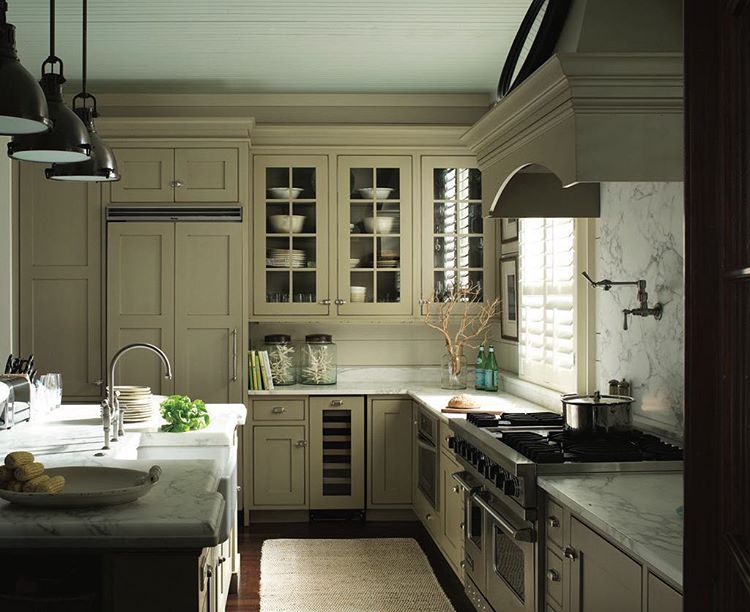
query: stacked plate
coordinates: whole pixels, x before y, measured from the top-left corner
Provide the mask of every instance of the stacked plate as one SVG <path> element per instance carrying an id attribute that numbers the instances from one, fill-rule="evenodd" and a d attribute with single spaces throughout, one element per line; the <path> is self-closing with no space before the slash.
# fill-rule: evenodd
<path id="1" fill-rule="evenodd" d="M 350 286 L 350 302 L 362 303 L 366 301 L 366 294 L 367 288 L 364 286 Z"/>
<path id="2" fill-rule="evenodd" d="M 267 263 L 267 267 L 292 268 L 302 268 L 306 267 L 307 261 L 307 257 L 304 250 L 296 249 L 287 249 L 269 248 L 267 254 L 268 254 Z"/>
<path id="3" fill-rule="evenodd" d="M 123 422 L 140 422 L 148 420 L 154 415 L 154 405 L 152 401 L 152 395 L 150 387 L 138 386 L 116 386 L 114 390 L 119 391 L 119 403 L 120 407 L 123 412 Z"/>

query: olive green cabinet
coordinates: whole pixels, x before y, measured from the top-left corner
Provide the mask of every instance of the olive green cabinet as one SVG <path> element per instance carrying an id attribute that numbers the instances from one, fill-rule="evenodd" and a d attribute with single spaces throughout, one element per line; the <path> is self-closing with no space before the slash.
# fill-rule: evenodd
<path id="1" fill-rule="evenodd" d="M 365 505 L 365 396 L 314 396 L 309 398 L 310 412 L 309 416 L 310 446 L 310 510 L 347 509 L 363 509 Z"/>
<path id="2" fill-rule="evenodd" d="M 368 508 L 397 507 L 409 507 L 412 503 L 412 400 L 406 399 L 370 398 L 368 410 L 368 471 L 369 477 Z"/>
<path id="3" fill-rule="evenodd" d="M 34 354 L 39 372 L 59 372 L 63 375 L 64 401 L 91 401 L 100 398 L 103 390 L 102 337 L 101 200 L 98 186 L 84 183 L 63 183 L 44 179 L 44 168 L 37 164 L 22 163 L 18 166 L 19 178 L 19 349 L 22 355 Z"/>
<path id="4" fill-rule="evenodd" d="M 105 188 L 105 201 L 110 204 L 207 203 L 235 203 L 240 201 L 240 175 L 239 168 L 241 153 L 239 147 L 209 146 L 197 147 L 162 148 L 156 147 L 115 147 L 114 152 L 117 158 L 122 180 L 108 184 Z"/>
<path id="5" fill-rule="evenodd" d="M 648 612 L 681 612 L 683 608 L 683 599 L 680 593 L 653 574 L 649 572 L 647 580 L 648 593 L 647 598 L 648 603 L 647 608 Z"/>
<path id="6" fill-rule="evenodd" d="M 119 366 L 117 383 L 150 385 L 152 392 L 166 394 L 176 392 L 215 403 L 243 402 L 242 352 L 244 334 L 242 264 L 242 225 L 238 223 L 171 223 L 129 222 L 109 224 L 107 258 L 107 355 L 111 356 L 120 346 L 133 342 L 150 342 L 163 348 L 174 364 L 174 380 L 164 380 L 159 360 L 134 352 L 123 356 Z"/>
<path id="7" fill-rule="evenodd" d="M 280 508 L 307 507 L 306 482 L 306 460 L 307 450 L 306 429 L 305 425 L 255 425 L 252 429 L 253 484 L 252 482 L 253 502 L 254 507 Z"/>
<path id="8" fill-rule="evenodd" d="M 440 482 L 442 519 L 441 548 L 456 572 L 460 574 L 460 564 L 463 558 L 464 542 L 464 491 L 452 477 L 453 474 L 462 470 L 461 466 L 445 453 L 441 453 L 440 461 L 441 465 L 441 478 Z"/>

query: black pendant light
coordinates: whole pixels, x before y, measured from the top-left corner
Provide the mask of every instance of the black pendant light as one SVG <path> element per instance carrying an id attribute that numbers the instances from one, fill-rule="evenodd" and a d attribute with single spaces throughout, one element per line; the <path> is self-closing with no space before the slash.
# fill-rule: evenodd
<path id="1" fill-rule="evenodd" d="M 94 118 L 98 116 L 96 98 L 87 92 L 87 0 L 83 0 L 82 59 L 82 91 L 73 98 L 73 109 L 87 127 L 92 146 L 90 159 L 77 163 L 55 164 L 45 171 L 46 177 L 53 180 L 87 182 L 117 181 L 121 178 L 118 172 L 115 156 L 112 151 L 97 134 L 94 123 Z"/>
<path id="2" fill-rule="evenodd" d="M 0 134 L 9 135 L 31 134 L 48 131 L 52 124 L 48 114 L 48 107 L 43 91 L 32 75 L 23 67 L 18 58 L 15 43 L 15 26 L 6 22 L 8 3 L 4 0 L 0 0 Z"/>
<path id="3" fill-rule="evenodd" d="M 65 81 L 62 60 L 55 55 L 55 0 L 50 0 L 50 56 L 42 63 L 42 77 L 40 82 L 46 98 L 50 117 L 53 123 L 52 130 L 46 133 L 18 136 L 8 144 L 8 154 L 16 160 L 49 163 L 69 163 L 83 161 L 90 157 L 91 142 L 86 127 L 77 115 L 63 103 L 62 86 Z"/>

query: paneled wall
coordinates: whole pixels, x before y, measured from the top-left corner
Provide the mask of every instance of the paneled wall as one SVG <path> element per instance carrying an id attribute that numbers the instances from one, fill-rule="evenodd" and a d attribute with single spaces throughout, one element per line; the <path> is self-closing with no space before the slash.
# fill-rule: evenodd
<path id="1" fill-rule="evenodd" d="M 664 303 L 663 319 L 632 317 L 629 321 L 629 331 L 623 331 L 623 309 L 637 307 L 636 287 L 619 287 L 607 292 L 597 292 L 596 324 L 597 334 L 597 377 L 599 389 L 605 390 L 610 379 L 624 377 L 632 382 L 636 416 L 639 426 L 667 432 L 681 439 L 683 430 L 684 383 L 684 237 L 683 183 L 603 183 L 601 189 L 601 217 L 598 222 L 596 277 L 617 280 L 646 279 L 650 305 L 657 301 Z"/>

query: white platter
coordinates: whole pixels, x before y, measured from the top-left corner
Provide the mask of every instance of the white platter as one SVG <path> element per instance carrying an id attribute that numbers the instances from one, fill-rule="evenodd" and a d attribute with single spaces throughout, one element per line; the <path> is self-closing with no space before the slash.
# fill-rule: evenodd
<path id="1" fill-rule="evenodd" d="M 147 494 L 160 477 L 162 468 L 153 465 L 148 472 L 130 469 L 95 466 L 70 466 L 46 469 L 44 473 L 50 476 L 61 475 L 65 477 L 66 483 L 62 492 L 55 494 L 37 492 L 33 493 L 0 490 L 0 498 L 19 505 L 50 508 L 74 508 L 117 505 L 131 502 Z"/>

